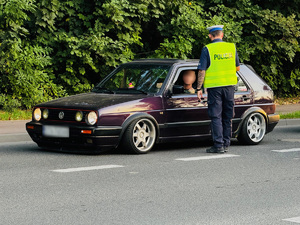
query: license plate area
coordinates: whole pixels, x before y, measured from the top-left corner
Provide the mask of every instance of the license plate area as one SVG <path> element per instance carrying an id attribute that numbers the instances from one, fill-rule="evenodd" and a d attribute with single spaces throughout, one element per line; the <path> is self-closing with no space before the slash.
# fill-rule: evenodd
<path id="1" fill-rule="evenodd" d="M 43 135 L 43 136 L 48 137 L 52 137 L 65 138 L 69 138 L 70 134 L 69 127 L 63 126 L 57 126 L 47 125 L 43 125 L 43 131 L 42 129 Z"/>

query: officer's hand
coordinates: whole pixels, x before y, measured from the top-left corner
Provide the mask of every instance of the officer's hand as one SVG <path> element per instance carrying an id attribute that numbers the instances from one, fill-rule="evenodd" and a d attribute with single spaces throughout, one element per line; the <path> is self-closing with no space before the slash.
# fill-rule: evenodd
<path id="1" fill-rule="evenodd" d="M 197 96 L 199 100 L 199 102 L 201 102 L 201 98 L 203 98 L 203 94 L 201 89 L 200 91 L 197 91 Z"/>

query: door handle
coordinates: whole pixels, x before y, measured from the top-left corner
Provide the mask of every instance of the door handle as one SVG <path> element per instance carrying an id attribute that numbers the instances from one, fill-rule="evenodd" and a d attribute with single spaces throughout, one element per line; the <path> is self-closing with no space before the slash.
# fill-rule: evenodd
<path id="1" fill-rule="evenodd" d="M 249 96 L 243 95 L 242 98 L 244 101 L 251 99 Z"/>

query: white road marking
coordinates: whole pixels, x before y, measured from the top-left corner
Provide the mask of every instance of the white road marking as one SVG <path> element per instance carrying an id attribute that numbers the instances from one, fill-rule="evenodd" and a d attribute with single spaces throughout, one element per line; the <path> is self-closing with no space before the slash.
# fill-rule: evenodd
<path id="1" fill-rule="evenodd" d="M 293 148 L 291 149 L 276 150 L 270 150 L 274 152 L 279 152 L 283 153 L 288 152 L 296 152 L 300 151 L 300 148 Z"/>
<path id="2" fill-rule="evenodd" d="M 98 170 L 105 169 L 116 168 L 120 168 L 125 166 L 119 165 L 101 165 L 103 166 L 98 166 L 84 167 L 72 168 L 64 169 L 50 170 L 53 172 L 58 172 L 62 173 L 75 172 L 85 171 Z"/>
<path id="3" fill-rule="evenodd" d="M 202 160 L 213 159 L 226 158 L 235 157 L 239 157 L 239 155 L 227 154 L 221 154 L 223 155 L 218 155 L 202 156 L 196 157 L 182 158 L 178 158 L 174 160 L 187 161 L 191 161 Z"/>
<path id="4" fill-rule="evenodd" d="M 288 142 L 300 142 L 300 139 L 281 139 L 281 141 Z"/>
<path id="5" fill-rule="evenodd" d="M 291 218 L 284 219 L 282 220 L 292 222 L 296 223 L 300 223 L 300 217 L 295 217 Z"/>

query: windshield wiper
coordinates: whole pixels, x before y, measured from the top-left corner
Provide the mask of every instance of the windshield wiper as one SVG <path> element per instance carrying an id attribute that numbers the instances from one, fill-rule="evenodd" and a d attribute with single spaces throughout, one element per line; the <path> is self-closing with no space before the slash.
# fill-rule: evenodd
<path id="1" fill-rule="evenodd" d="M 103 91 L 104 94 L 105 92 L 108 93 L 115 94 L 115 92 L 111 90 L 107 89 L 109 88 L 101 87 L 96 87 L 98 86 L 94 87 L 92 91 Z"/>
<path id="2" fill-rule="evenodd" d="M 140 90 L 132 88 L 118 88 L 117 91 L 120 91 L 118 90 L 123 91 L 133 91 L 147 95 L 148 95 L 148 93 L 142 90 Z"/>
<path id="3" fill-rule="evenodd" d="M 148 93 L 142 90 L 134 89 L 132 89 L 140 93 L 142 93 L 148 95 Z"/>

